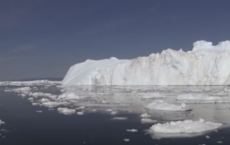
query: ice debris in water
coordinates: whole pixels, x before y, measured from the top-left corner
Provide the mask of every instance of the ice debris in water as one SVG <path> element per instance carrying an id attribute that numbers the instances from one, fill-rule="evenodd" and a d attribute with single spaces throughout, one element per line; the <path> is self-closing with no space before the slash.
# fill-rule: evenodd
<path id="1" fill-rule="evenodd" d="M 126 138 L 124 140 L 125 142 L 129 142 L 131 140 Z"/>
<path id="2" fill-rule="evenodd" d="M 0 82 L 0 86 L 33 86 L 37 85 L 35 86 L 39 86 L 50 85 L 48 86 L 55 85 L 60 85 L 61 83 L 61 81 L 57 81 L 41 80 L 36 80 L 32 81 L 6 81 Z"/>
<path id="3" fill-rule="evenodd" d="M 146 113 L 139 115 L 143 118 L 148 118 L 152 116 L 150 115 L 149 115 Z"/>
<path id="4" fill-rule="evenodd" d="M 180 101 L 184 101 L 188 103 L 190 102 L 193 103 L 208 103 L 223 102 L 230 102 L 230 98 L 228 97 L 211 96 L 210 96 L 202 94 L 180 94 L 182 95 L 178 95 L 176 99 Z"/>
<path id="5" fill-rule="evenodd" d="M 165 133 L 199 133 L 208 131 L 213 130 L 214 130 L 221 127 L 222 125 L 221 123 L 207 122 L 202 119 L 201 119 L 197 121 L 188 120 L 180 121 L 173 121 L 161 124 L 159 123 L 154 125 L 150 128 L 150 132 Z"/>
<path id="6" fill-rule="evenodd" d="M 125 117 L 113 117 L 112 120 L 127 120 L 129 118 Z"/>
<path id="7" fill-rule="evenodd" d="M 150 123 L 148 124 L 152 123 L 156 123 L 157 121 L 158 120 L 154 120 L 147 118 L 142 118 L 141 121 L 142 124 L 146 124 Z"/>
<path id="8" fill-rule="evenodd" d="M 1 120 L 0 121 L 0 125 L 5 124 L 5 122 Z"/>
<path id="9" fill-rule="evenodd" d="M 74 109 L 64 108 L 58 108 L 57 111 L 62 114 L 69 115 L 74 114 L 76 111 Z"/>
<path id="10" fill-rule="evenodd" d="M 128 129 L 125 131 L 132 132 L 137 132 L 139 130 L 135 129 Z"/>
<path id="11" fill-rule="evenodd" d="M 79 115 L 84 115 L 84 112 L 80 111 L 76 113 Z"/>
<path id="12" fill-rule="evenodd" d="M 223 141 L 217 141 L 218 144 L 223 144 Z"/>
<path id="13" fill-rule="evenodd" d="M 146 93 L 141 95 L 143 99 L 152 99 L 163 98 L 166 96 L 159 93 Z"/>
<path id="14" fill-rule="evenodd" d="M 162 100 L 156 100 L 146 106 L 144 107 L 151 110 L 161 110 L 176 111 L 183 111 L 190 110 L 190 108 L 183 103 L 181 105 L 171 104 L 167 103 Z"/>

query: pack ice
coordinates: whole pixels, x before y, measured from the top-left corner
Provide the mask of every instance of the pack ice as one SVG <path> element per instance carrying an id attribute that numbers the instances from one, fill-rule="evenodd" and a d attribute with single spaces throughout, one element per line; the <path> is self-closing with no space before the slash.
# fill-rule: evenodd
<path id="1" fill-rule="evenodd" d="M 230 85 L 230 77 L 229 79 L 230 71 L 230 41 L 225 41 L 221 42 L 217 45 L 213 45 L 212 42 L 202 41 L 198 41 L 193 44 L 194 45 L 192 51 L 185 52 L 182 50 L 177 51 L 170 49 L 165 50 L 160 53 L 152 54 L 146 57 L 139 57 L 134 59 L 128 60 L 121 60 L 113 57 L 109 59 L 97 60 L 86 60 L 85 62 L 79 63 L 75 65 L 70 68 L 62 82 L 63 85 Z"/>

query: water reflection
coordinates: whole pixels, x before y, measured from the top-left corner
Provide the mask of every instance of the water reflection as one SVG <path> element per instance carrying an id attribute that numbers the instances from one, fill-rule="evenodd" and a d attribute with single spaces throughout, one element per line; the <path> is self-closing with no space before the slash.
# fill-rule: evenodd
<path id="1" fill-rule="evenodd" d="M 63 88 L 64 92 L 73 92 L 80 96 L 85 96 L 85 99 L 81 100 L 78 104 L 86 106 L 89 108 L 96 108 L 101 110 L 112 109 L 118 111 L 122 111 L 131 112 L 135 113 L 140 114 L 146 113 L 151 115 L 153 119 L 165 121 L 172 120 L 197 119 L 202 118 L 208 121 L 224 123 L 230 124 L 230 106 L 229 102 L 225 103 L 215 103 L 197 104 L 189 103 L 189 105 L 193 110 L 183 112 L 173 111 L 160 111 L 143 109 L 145 108 L 143 107 L 150 103 L 154 100 L 159 98 L 149 97 L 148 98 L 145 96 L 155 96 L 156 93 L 160 94 L 164 97 L 160 98 L 166 102 L 177 104 L 182 102 L 177 100 L 176 101 L 176 96 L 184 94 L 196 94 L 213 96 L 224 97 L 230 99 L 229 87 L 225 86 L 140 86 L 127 86 L 123 87 L 119 86 L 103 87 L 94 87 L 84 86 L 82 87 L 77 87 Z"/>
<path id="2" fill-rule="evenodd" d="M 107 113 L 113 115 L 111 118 L 115 117 L 119 117 L 120 114 L 128 114 L 130 113 L 140 115 L 145 113 L 151 115 L 148 118 L 152 124 L 158 122 L 163 123 L 169 121 L 185 120 L 186 119 L 197 120 L 201 118 L 207 121 L 215 122 L 219 123 L 230 124 L 230 102 L 221 101 L 216 103 L 204 102 L 197 104 L 197 102 L 188 102 L 191 110 L 183 111 L 163 111 L 147 109 L 144 107 L 155 100 L 160 99 L 168 103 L 179 104 L 184 100 L 177 100 L 178 95 L 195 94 L 194 96 L 210 96 L 228 99 L 230 99 L 230 89 L 226 86 L 111 86 L 105 87 L 99 86 L 83 86 L 61 87 L 60 86 L 38 87 L 34 86 L 29 89 L 27 87 L 27 93 L 19 90 L 13 91 L 14 87 L 10 88 L 2 88 L 2 90 L 11 91 L 15 92 L 23 97 L 27 96 L 30 102 L 41 106 L 45 106 L 51 104 L 46 107 L 55 108 L 58 112 L 62 113 L 62 110 L 67 111 L 62 114 L 81 114 L 98 112 Z M 160 134 L 155 133 L 151 135 L 154 138 L 160 138 L 163 136 L 168 137 L 173 135 L 171 134 Z M 185 134 L 173 134 L 174 137 L 181 136 L 188 136 Z M 196 136 L 201 134 L 190 134 L 190 136 Z M 56 109 L 61 106 L 63 109 Z M 70 110 L 73 113 L 69 113 Z"/>

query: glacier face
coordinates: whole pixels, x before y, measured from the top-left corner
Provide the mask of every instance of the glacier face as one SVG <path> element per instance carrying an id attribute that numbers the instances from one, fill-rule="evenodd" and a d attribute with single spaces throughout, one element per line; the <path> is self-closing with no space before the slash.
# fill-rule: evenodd
<path id="1" fill-rule="evenodd" d="M 170 49 L 164 50 L 160 53 L 155 54 L 151 54 L 146 57 L 139 57 L 134 59 L 128 60 L 120 60 L 113 57 L 109 59 L 97 60 L 89 60 L 75 65 L 71 67 L 62 82 L 63 85 L 230 85 L 230 41 L 226 41 L 222 42 L 215 46 L 210 42 L 202 41 L 198 41 L 194 43 L 192 51 L 185 52 L 181 50 L 177 51 Z"/>

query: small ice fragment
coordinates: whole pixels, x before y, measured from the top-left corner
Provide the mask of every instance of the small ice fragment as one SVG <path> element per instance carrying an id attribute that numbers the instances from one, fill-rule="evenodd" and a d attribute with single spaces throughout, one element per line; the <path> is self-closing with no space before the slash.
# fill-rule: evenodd
<path id="1" fill-rule="evenodd" d="M 141 121 L 143 124 L 148 123 L 156 123 L 157 121 L 158 120 L 153 120 L 148 118 L 145 118 L 141 119 Z"/>
<path id="2" fill-rule="evenodd" d="M 211 137 L 207 135 L 206 138 L 209 139 Z"/>
<path id="3" fill-rule="evenodd" d="M 83 115 L 85 113 L 80 111 L 76 113 L 79 115 Z"/>
<path id="4" fill-rule="evenodd" d="M 35 112 L 39 113 L 42 113 L 42 110 L 38 110 Z"/>
<path id="5" fill-rule="evenodd" d="M 124 140 L 125 142 L 129 142 L 131 140 L 126 138 Z"/>
<path id="6" fill-rule="evenodd" d="M 30 101 L 35 99 L 31 97 L 27 99 L 30 100 Z"/>
<path id="7" fill-rule="evenodd" d="M 146 113 L 139 115 L 143 118 L 148 118 L 152 116 L 150 115 L 149 115 Z"/>
<path id="8" fill-rule="evenodd" d="M 129 118 L 125 117 L 116 117 L 112 118 L 112 120 L 127 120 Z"/>
<path id="9" fill-rule="evenodd" d="M 110 112 L 114 111 L 111 109 L 106 109 L 106 111 Z"/>
<path id="10" fill-rule="evenodd" d="M 77 108 L 79 109 L 85 109 L 85 106 L 81 106 L 79 107 Z"/>
<path id="11" fill-rule="evenodd" d="M 32 103 L 33 106 L 37 106 L 41 104 L 38 103 Z"/>
<path id="12" fill-rule="evenodd" d="M 62 114 L 66 115 L 70 115 L 75 113 L 76 111 L 74 109 L 64 108 L 58 108 L 57 111 Z"/>
<path id="13" fill-rule="evenodd" d="M 5 124 L 5 122 L 1 120 L 0 121 L 0 125 Z"/>
<path id="14" fill-rule="evenodd" d="M 116 111 L 113 111 L 109 114 L 114 115 L 118 114 L 117 113 Z"/>
<path id="15" fill-rule="evenodd" d="M 135 129 L 128 129 L 125 131 L 132 132 L 137 132 L 139 130 Z"/>
<path id="16" fill-rule="evenodd" d="M 223 144 L 223 141 L 217 141 L 218 144 Z"/>

